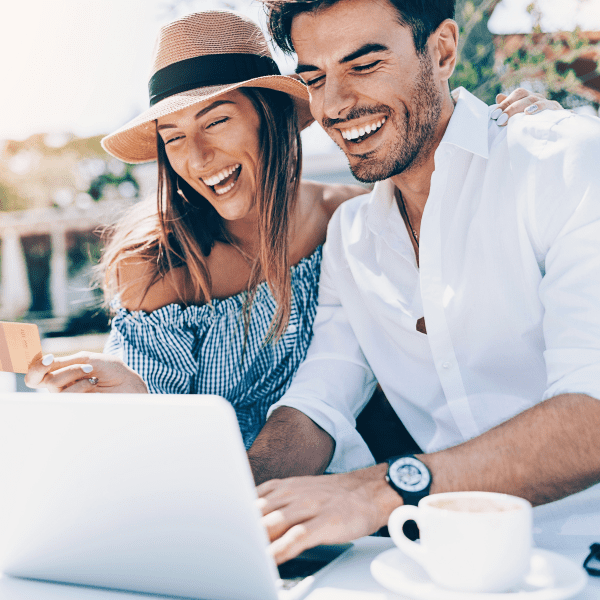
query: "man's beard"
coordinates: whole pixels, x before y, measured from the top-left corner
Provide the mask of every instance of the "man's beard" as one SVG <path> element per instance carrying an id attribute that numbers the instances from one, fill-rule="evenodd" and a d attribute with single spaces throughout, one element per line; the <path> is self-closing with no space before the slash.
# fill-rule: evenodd
<path id="1" fill-rule="evenodd" d="M 390 178 L 422 163 L 427 157 L 433 145 L 435 132 L 440 120 L 442 105 L 442 97 L 433 80 L 433 67 L 429 54 L 424 54 L 420 61 L 420 69 L 412 99 L 411 113 L 407 114 L 403 124 L 397 123 L 397 117 L 389 106 L 381 105 L 353 108 L 343 121 L 323 119 L 324 128 L 370 114 L 387 115 L 386 123 L 396 128 L 397 138 L 384 157 L 377 154 L 353 155 L 354 164 L 349 164 L 355 179 L 365 183 L 372 183 Z M 384 150 L 381 146 L 378 150 Z"/>

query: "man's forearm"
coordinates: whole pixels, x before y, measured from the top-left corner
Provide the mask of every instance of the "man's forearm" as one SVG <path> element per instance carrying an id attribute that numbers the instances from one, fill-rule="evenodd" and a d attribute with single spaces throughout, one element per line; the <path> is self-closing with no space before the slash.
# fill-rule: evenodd
<path id="1" fill-rule="evenodd" d="M 460 445 L 431 454 L 417 455 L 432 471 L 431 493 L 474 490 L 499 492 L 523 497 L 535 505 L 545 504 L 565 497 L 600 482 L 600 455 L 597 450 L 600 427 L 600 401 L 585 395 L 569 394 L 555 397 L 537 405 L 479 436 Z M 382 485 L 387 465 L 379 464 L 363 470 L 346 474 L 373 502 L 378 514 L 377 528 L 385 525 L 392 511 L 403 502 L 388 485 Z"/>
<path id="2" fill-rule="evenodd" d="M 257 485 L 271 479 L 305 475 L 319 475 L 325 471 L 333 455 L 335 445 L 331 436 L 300 411 L 289 407 L 282 407 L 275 410 L 247 453 L 255 481 Z"/>
<path id="3" fill-rule="evenodd" d="M 474 439 L 453 448 L 420 457 L 429 467 L 433 475 L 432 493 L 459 490 L 477 490 L 496 491 L 524 497 L 536 505 L 551 502 L 586 488 L 600 481 L 600 456 L 597 451 L 600 428 L 600 401 L 584 395 L 566 394 L 545 401 Z"/>

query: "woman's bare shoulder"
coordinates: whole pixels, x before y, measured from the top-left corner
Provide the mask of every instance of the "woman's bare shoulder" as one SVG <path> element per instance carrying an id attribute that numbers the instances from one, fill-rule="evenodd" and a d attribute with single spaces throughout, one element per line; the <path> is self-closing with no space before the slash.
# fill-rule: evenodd
<path id="1" fill-rule="evenodd" d="M 187 304 L 186 294 L 187 280 L 185 267 L 174 268 L 163 276 L 157 275 L 156 264 L 145 258 L 132 256 L 122 260 L 118 267 L 118 288 L 120 296 L 120 305 L 130 311 L 144 311 L 148 313 L 152 312 L 170 304 Z"/>
<path id="2" fill-rule="evenodd" d="M 360 185 L 342 184 L 330 184 L 303 180 L 301 183 L 301 197 L 304 197 L 304 201 L 310 204 L 313 209 L 318 206 L 326 217 L 328 221 L 340 204 L 349 199 L 364 194 L 369 193 L 370 190 Z"/>
<path id="3" fill-rule="evenodd" d="M 293 233 L 290 248 L 290 256 L 291 264 L 296 264 L 299 260 L 312 254 L 317 246 L 324 243 L 329 221 L 337 208 L 342 202 L 361 194 L 368 193 L 369 190 L 357 185 L 345 185 L 329 184 L 303 180 L 300 185 L 297 207 L 295 211 Z"/>

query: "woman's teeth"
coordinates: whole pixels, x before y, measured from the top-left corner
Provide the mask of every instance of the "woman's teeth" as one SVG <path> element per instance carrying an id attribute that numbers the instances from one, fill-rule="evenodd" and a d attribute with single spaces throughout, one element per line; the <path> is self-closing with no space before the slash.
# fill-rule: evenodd
<path id="1" fill-rule="evenodd" d="M 386 119 L 385 116 L 377 121 L 371 124 L 359 128 L 355 128 L 344 130 L 340 130 L 343 138 L 347 140 L 354 140 L 375 132 L 385 123 Z"/>
<path id="2" fill-rule="evenodd" d="M 227 177 L 240 167 L 240 163 L 226 168 L 221 171 L 215 175 L 202 180 L 206 185 L 210 186 L 214 186 L 218 184 Z"/>
<path id="3" fill-rule="evenodd" d="M 215 193 L 218 195 L 220 195 L 224 194 L 233 188 L 236 182 L 232 182 L 224 188 L 219 189 L 215 189 Z"/>
<path id="4" fill-rule="evenodd" d="M 206 185 L 211 187 L 216 195 L 222 195 L 231 190 L 235 185 L 241 171 L 241 164 L 238 163 L 222 170 L 215 175 L 202 180 Z M 221 187 L 216 187 L 222 185 Z"/>

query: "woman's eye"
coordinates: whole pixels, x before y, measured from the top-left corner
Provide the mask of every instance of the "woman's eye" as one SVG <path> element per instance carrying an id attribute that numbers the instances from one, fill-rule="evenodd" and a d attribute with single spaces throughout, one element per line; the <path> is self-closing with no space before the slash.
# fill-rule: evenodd
<path id="1" fill-rule="evenodd" d="M 366 65 L 358 65 L 354 67 L 355 72 L 356 71 L 366 71 L 370 69 L 371 69 L 381 62 L 381 61 L 378 60 L 373 62 Z"/>
<path id="2" fill-rule="evenodd" d="M 165 141 L 165 145 L 167 145 L 177 140 L 182 139 L 183 139 L 184 136 L 177 136 L 172 138 L 171 138 Z"/>
<path id="3" fill-rule="evenodd" d="M 225 122 L 229 120 L 229 117 L 224 117 L 224 118 L 216 120 L 216 121 L 210 123 L 207 127 L 207 129 Z"/>

